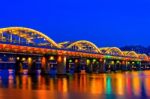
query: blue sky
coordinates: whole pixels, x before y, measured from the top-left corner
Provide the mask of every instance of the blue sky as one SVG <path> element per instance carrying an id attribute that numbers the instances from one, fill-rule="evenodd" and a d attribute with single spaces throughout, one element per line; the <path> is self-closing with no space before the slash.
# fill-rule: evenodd
<path id="1" fill-rule="evenodd" d="M 32 28 L 40 31 L 44 33 L 50 37 L 57 42 L 67 41 L 84 40 L 88 40 L 94 43 L 99 46 L 118 46 L 118 47 L 126 45 L 138 45 L 149 46 L 150 44 L 149 38 L 150 38 L 150 0 L 3 0 L 1 1 L 0 12 L 1 12 L 0 17 L 0 27 L 17 26 L 22 26 Z"/>

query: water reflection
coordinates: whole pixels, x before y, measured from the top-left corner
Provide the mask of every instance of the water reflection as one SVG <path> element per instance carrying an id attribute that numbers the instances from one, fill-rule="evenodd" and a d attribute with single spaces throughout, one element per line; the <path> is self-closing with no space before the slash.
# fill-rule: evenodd
<path id="1" fill-rule="evenodd" d="M 121 73 L 101 74 L 88 74 L 84 75 L 76 74 L 72 76 L 59 77 L 41 76 L 30 76 L 26 75 L 18 76 L 11 75 L 7 76 L 0 76 L 0 92 L 2 96 L 2 98 L 11 98 L 13 97 L 9 97 L 12 95 L 17 98 L 18 94 L 21 95 L 18 99 L 24 99 L 24 97 L 28 98 L 32 98 L 45 99 L 49 97 L 57 99 L 59 98 L 64 99 L 76 99 L 77 97 L 89 99 L 110 98 L 118 98 L 118 99 L 122 98 L 126 99 L 126 98 L 130 99 L 135 98 L 150 98 L 150 71 L 144 71 L 142 72 L 127 72 Z M 6 92 L 10 91 L 9 96 Z M 26 95 L 23 94 L 26 93 Z"/>

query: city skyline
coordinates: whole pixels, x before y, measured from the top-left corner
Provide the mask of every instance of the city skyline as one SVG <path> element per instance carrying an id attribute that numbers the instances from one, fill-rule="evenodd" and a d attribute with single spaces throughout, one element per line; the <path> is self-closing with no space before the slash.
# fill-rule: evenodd
<path id="1" fill-rule="evenodd" d="M 150 17 L 149 19 L 150 14 L 148 13 L 150 8 L 149 7 L 149 1 L 142 1 L 138 0 L 131 1 L 127 0 L 126 2 L 122 1 L 110 1 L 112 0 L 104 1 L 98 1 L 94 0 L 93 2 L 82 0 L 84 1 L 71 1 L 67 0 L 63 1 L 48 1 L 43 2 L 32 0 L 33 1 L 25 0 L 20 1 L 18 0 L 9 1 L 9 4 L 7 0 L 2 2 L 1 11 L 0 26 L 1 28 L 5 27 L 14 26 L 21 26 L 35 29 L 40 31 L 47 35 L 53 39 L 57 42 L 69 41 L 86 40 L 90 41 L 94 43 L 100 47 L 109 46 L 113 47 L 114 46 L 121 47 L 127 45 L 135 45 L 150 46 L 149 41 L 150 31 L 149 27 L 150 23 L 149 24 Z M 7 4 L 8 7 L 4 6 Z"/>

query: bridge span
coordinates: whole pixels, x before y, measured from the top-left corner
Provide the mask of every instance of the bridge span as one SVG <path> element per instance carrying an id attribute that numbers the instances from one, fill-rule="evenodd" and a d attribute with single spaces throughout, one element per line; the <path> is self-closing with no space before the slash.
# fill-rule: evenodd
<path id="1" fill-rule="evenodd" d="M 78 72 L 85 73 L 85 72 L 90 73 L 98 73 L 110 71 L 118 71 L 137 70 L 141 70 L 150 69 L 150 57 L 145 54 L 139 54 L 133 51 L 121 51 L 119 48 L 115 47 L 110 47 L 100 48 L 93 43 L 89 41 L 83 40 L 72 42 L 67 41 L 65 42 L 57 43 L 47 36 L 41 32 L 29 28 L 19 27 L 10 27 L 6 28 L 1 28 L 0 31 L 0 71 L 5 70 L 14 71 L 17 73 L 38 73 L 57 74 L 61 74 Z"/>

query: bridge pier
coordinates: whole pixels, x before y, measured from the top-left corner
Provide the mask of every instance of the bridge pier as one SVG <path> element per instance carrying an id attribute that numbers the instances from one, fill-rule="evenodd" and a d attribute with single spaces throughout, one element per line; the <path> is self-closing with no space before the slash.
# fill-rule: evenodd
<path id="1" fill-rule="evenodd" d="M 105 73 L 106 71 L 106 60 L 104 59 L 100 59 L 100 73 Z"/>
<path id="2" fill-rule="evenodd" d="M 87 59 L 87 62 L 86 63 L 90 73 L 100 73 L 101 71 L 101 64 L 99 60 L 100 59 Z"/>
<path id="3" fill-rule="evenodd" d="M 99 73 L 108 71 L 112 71 L 117 72 L 115 71 L 136 70 L 143 70 L 150 69 L 150 65 L 149 61 L 139 60 L 140 61 L 133 60 L 128 59 L 130 60 L 123 59 L 125 60 L 109 58 L 105 59 L 99 58 L 87 58 L 71 56 L 59 55 L 49 55 L 37 56 L 14 54 L 0 54 L 0 68 L 3 69 L 7 69 L 7 70 L 11 69 L 15 70 L 17 74 L 27 74 L 27 72 L 31 73 L 36 71 L 36 73 L 51 74 L 64 74 L 69 73 L 73 74 L 74 72 L 83 73 L 87 72 L 88 73 Z"/>
<path id="4" fill-rule="evenodd" d="M 136 61 L 135 64 L 136 70 L 139 70 L 137 71 L 141 70 L 141 62 L 140 61 Z"/>
<path id="5" fill-rule="evenodd" d="M 127 68 L 126 65 L 127 62 L 124 60 L 122 60 L 121 63 L 121 69 L 122 71 L 126 71 Z"/>
<path id="6" fill-rule="evenodd" d="M 26 59 L 27 68 L 25 68 L 27 72 L 28 70 L 28 74 L 39 74 L 43 73 L 42 69 L 43 63 L 42 64 L 43 58 L 44 57 L 33 56 L 35 57 L 28 56 Z"/>
<path id="7" fill-rule="evenodd" d="M 114 60 L 106 60 L 105 65 L 106 71 L 108 72 L 112 71 L 116 71 L 116 67 L 115 62 Z"/>
<path id="8" fill-rule="evenodd" d="M 107 72 L 112 71 L 114 72 L 119 71 L 125 71 L 127 69 L 126 62 L 127 61 L 117 60 L 107 60 L 103 61 L 103 70 L 104 72 L 109 71 Z M 104 69 L 104 67 L 105 67 L 105 68 Z"/>
<path id="9" fill-rule="evenodd" d="M 57 68 L 56 66 L 57 70 L 57 74 L 61 75 L 66 74 L 66 56 L 57 56 Z"/>
<path id="10" fill-rule="evenodd" d="M 79 73 L 84 74 L 86 73 L 87 67 L 86 60 L 88 59 L 84 58 L 80 58 L 79 65 Z"/>
<path id="11" fill-rule="evenodd" d="M 66 64 L 67 66 L 66 61 L 66 56 L 57 55 L 59 56 L 53 55 L 49 55 L 47 56 L 43 56 L 41 60 L 42 65 L 41 69 L 43 74 L 57 75 L 56 74 L 62 75 L 66 73 Z"/>
<path id="12" fill-rule="evenodd" d="M 23 66 L 25 63 L 24 64 L 25 58 L 26 57 L 20 56 L 16 56 L 15 69 L 15 73 L 18 74 L 23 74 Z"/>
<path id="13" fill-rule="evenodd" d="M 79 66 L 79 58 L 73 57 L 74 58 L 68 57 L 67 56 L 66 65 L 66 73 L 74 74 L 72 73 L 77 72 L 79 72 L 78 68 Z"/>
<path id="14" fill-rule="evenodd" d="M 122 71 L 123 70 L 122 66 L 123 68 L 122 61 L 118 60 L 115 61 L 116 71 Z"/>

